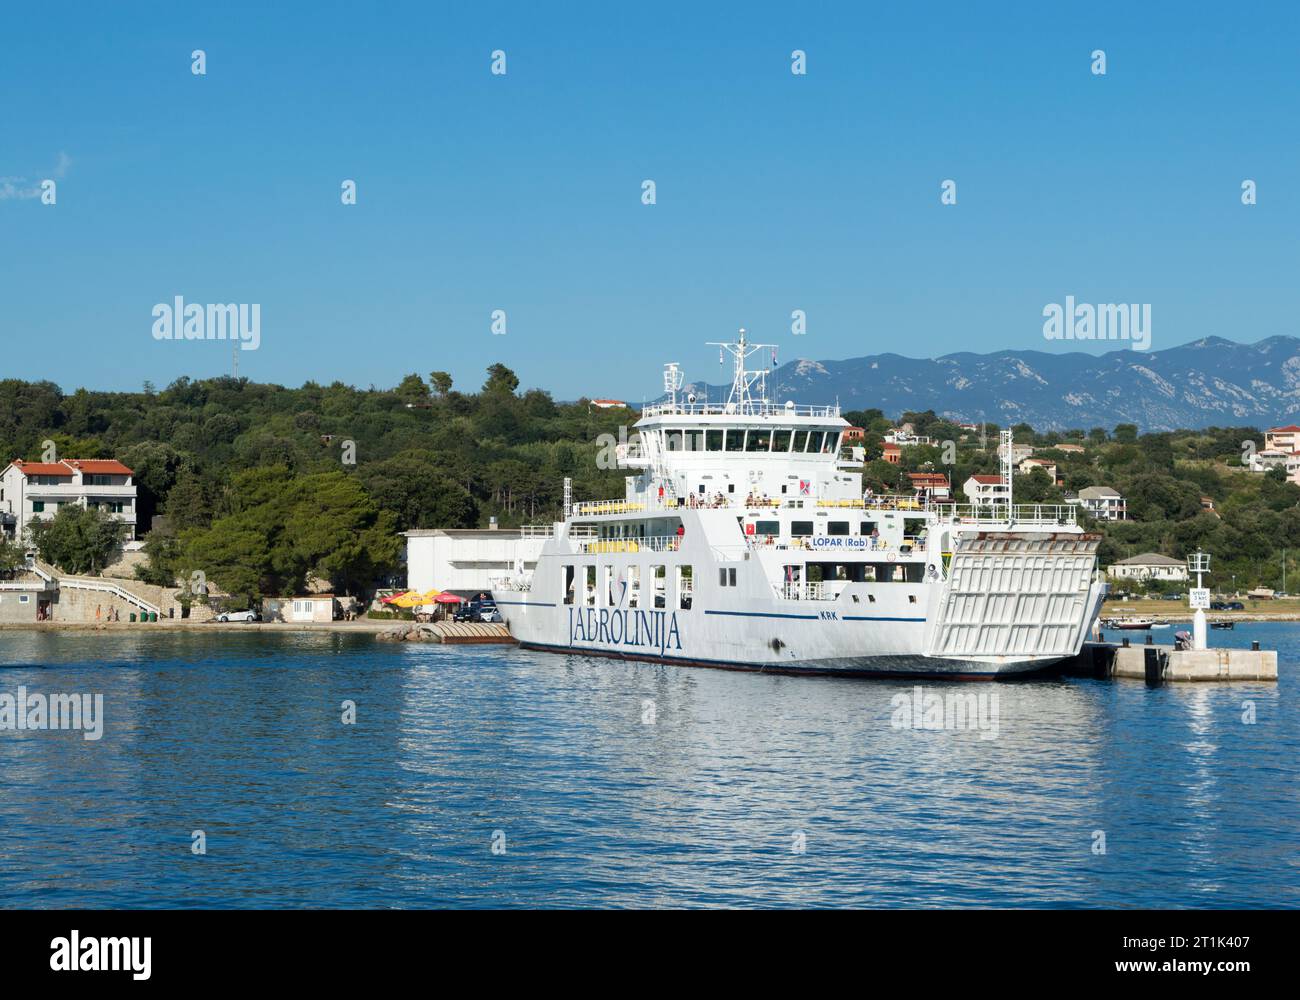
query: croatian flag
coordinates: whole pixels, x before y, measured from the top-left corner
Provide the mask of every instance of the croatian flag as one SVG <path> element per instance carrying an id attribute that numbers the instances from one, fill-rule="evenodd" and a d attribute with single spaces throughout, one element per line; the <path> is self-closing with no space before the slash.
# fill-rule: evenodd
<path id="1" fill-rule="evenodd" d="M 799 480 L 800 495 L 810 495 L 811 482 L 806 480 Z"/>

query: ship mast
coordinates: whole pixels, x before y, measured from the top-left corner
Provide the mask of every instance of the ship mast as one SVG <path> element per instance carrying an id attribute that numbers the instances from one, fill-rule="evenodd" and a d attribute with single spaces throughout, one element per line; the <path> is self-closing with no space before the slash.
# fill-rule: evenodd
<path id="1" fill-rule="evenodd" d="M 749 356 L 769 348 L 775 351 L 777 344 L 752 344 L 747 341 L 745 328 L 740 328 L 738 342 L 723 343 L 710 341 L 708 346 L 717 346 L 731 354 L 734 360 L 734 370 L 733 381 L 726 407 L 728 413 L 748 414 L 760 411 L 769 404 L 766 386 L 767 368 L 747 370 L 746 363 Z"/>

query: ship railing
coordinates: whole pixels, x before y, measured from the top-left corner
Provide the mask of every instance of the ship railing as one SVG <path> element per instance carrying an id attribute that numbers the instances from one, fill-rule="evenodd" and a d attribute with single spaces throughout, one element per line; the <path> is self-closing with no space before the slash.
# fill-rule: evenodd
<path id="1" fill-rule="evenodd" d="M 554 524 L 545 524 L 541 525 L 524 525 L 520 529 L 521 538 L 549 538 L 554 536 L 555 527 Z"/>
<path id="2" fill-rule="evenodd" d="M 1028 526 L 1065 526 L 1077 524 L 1077 511 L 1074 506 L 1066 504 L 1043 504 L 1013 505 L 1009 508 L 1007 504 L 979 504 L 975 505 L 941 504 L 935 508 L 940 518 L 958 525 L 996 526 L 1010 528 Z"/>
<path id="3" fill-rule="evenodd" d="M 620 554 L 646 552 L 677 551 L 680 547 L 683 536 L 656 536 L 620 538 L 598 538 L 586 540 L 575 539 L 577 551 L 584 553 L 605 554 Z"/>
<path id="4" fill-rule="evenodd" d="M 859 499 L 818 499 L 817 507 L 871 510 L 887 510 L 926 511 L 934 509 L 935 504 L 929 500 L 910 495 L 877 495 L 873 495 Z"/>
<path id="5" fill-rule="evenodd" d="M 532 574 L 526 574 L 520 577 L 513 576 L 489 577 L 490 589 L 505 592 L 518 592 L 523 593 L 530 592 L 532 588 Z"/>
<path id="6" fill-rule="evenodd" d="M 573 516 L 581 516 L 632 513 L 645 511 L 649 505 L 640 501 L 618 500 L 601 500 L 580 502 L 573 504 Z"/>
<path id="7" fill-rule="evenodd" d="M 779 597 L 789 600 L 824 601 L 838 601 L 847 583 L 842 582 L 822 581 L 788 581 L 775 588 Z"/>
<path id="8" fill-rule="evenodd" d="M 836 405 L 788 405 L 765 401 L 752 401 L 740 405 L 724 403 L 699 403 L 667 402 L 647 405 L 640 410 L 642 418 L 670 415 L 692 416 L 711 415 L 744 417 L 749 416 L 771 417 L 802 416 L 828 418 L 840 417 L 840 407 Z"/>

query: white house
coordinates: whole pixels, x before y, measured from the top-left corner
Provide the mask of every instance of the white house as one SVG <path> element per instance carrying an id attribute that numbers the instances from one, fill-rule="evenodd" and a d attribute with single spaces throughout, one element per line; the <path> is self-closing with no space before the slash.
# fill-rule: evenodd
<path id="1" fill-rule="evenodd" d="M 1289 426 L 1269 428 L 1265 433 L 1265 450 L 1276 450 L 1288 453 L 1300 452 L 1300 426 L 1288 425 Z"/>
<path id="2" fill-rule="evenodd" d="M 137 489 L 133 481 L 133 471 L 118 461 L 65 459 L 51 463 L 38 463 L 13 460 L 0 474 L 0 527 L 6 536 L 21 542 L 29 525 L 35 521 L 51 519 L 63 505 L 103 509 L 127 526 L 126 541 L 135 539 L 137 520 Z"/>
<path id="3" fill-rule="evenodd" d="M 1042 469 L 1055 484 L 1058 478 L 1058 471 L 1057 464 L 1052 460 L 1029 457 L 1022 460 L 1018 465 L 1018 470 L 1023 474 L 1028 475 L 1035 469 Z"/>
<path id="4" fill-rule="evenodd" d="M 1112 577 L 1142 581 L 1151 580 L 1188 581 L 1187 565 L 1182 561 L 1156 553 L 1144 553 L 1133 557 L 1116 562 L 1108 568 L 1108 572 Z"/>
<path id="5" fill-rule="evenodd" d="M 1251 453 L 1247 461 L 1249 472 L 1262 473 L 1279 466 L 1286 466 L 1292 457 L 1291 452 L 1276 448 L 1267 448 Z"/>
<path id="6" fill-rule="evenodd" d="M 1078 494 L 1078 501 L 1097 520 L 1118 521 L 1127 519 L 1126 499 L 1112 488 L 1101 486 L 1083 488 Z"/>
<path id="7" fill-rule="evenodd" d="M 928 436 L 919 436 L 913 433 L 909 424 L 902 427 L 890 430 L 883 435 L 884 442 L 904 446 L 934 445 L 933 439 Z"/>
<path id="8" fill-rule="evenodd" d="M 983 505 L 997 503 L 1006 503 L 1008 499 L 1008 487 L 1000 475 L 978 474 L 971 476 L 964 484 L 963 491 L 973 505 Z"/>
<path id="9" fill-rule="evenodd" d="M 407 542 L 407 589 L 423 592 L 433 589 L 457 591 L 488 591 L 498 578 L 512 576 L 521 565 L 525 575 L 534 572 L 542 546 L 553 530 L 549 526 L 520 529 L 420 529 L 404 532 Z"/>

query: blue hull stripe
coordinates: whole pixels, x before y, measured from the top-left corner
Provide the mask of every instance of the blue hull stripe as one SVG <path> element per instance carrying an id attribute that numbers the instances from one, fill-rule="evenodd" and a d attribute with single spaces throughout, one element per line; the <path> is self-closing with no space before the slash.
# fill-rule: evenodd
<path id="1" fill-rule="evenodd" d="M 705 609 L 705 614 L 713 615 L 790 619 L 798 619 L 817 620 L 819 616 L 813 615 L 786 613 L 772 613 L 712 610 Z"/>
<path id="2" fill-rule="evenodd" d="M 820 620 L 820 615 L 815 615 L 784 613 L 775 613 L 711 610 L 706 609 L 705 614 L 712 615 L 789 619 Z M 854 616 L 844 615 L 838 620 L 845 621 L 872 621 L 924 623 L 926 618 L 875 616 Z"/>

